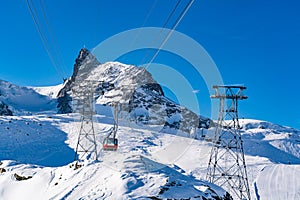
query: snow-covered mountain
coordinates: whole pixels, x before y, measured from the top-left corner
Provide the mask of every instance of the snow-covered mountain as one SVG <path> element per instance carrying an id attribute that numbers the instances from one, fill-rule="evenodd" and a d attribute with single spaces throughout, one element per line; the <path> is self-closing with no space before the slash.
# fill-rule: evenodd
<path id="1" fill-rule="evenodd" d="M 242 131 L 244 142 L 245 149 L 245 153 L 249 155 L 256 156 L 265 157 L 275 163 L 290 164 L 300 164 L 300 131 L 293 128 L 283 126 L 274 124 L 268 122 L 256 120 L 241 120 L 243 127 Z"/>
<path id="2" fill-rule="evenodd" d="M 51 86 L 35 87 L 28 87 L 30 88 L 37 92 L 38 93 L 42 95 L 50 97 L 52 99 L 56 99 L 60 90 L 62 89 L 63 85 L 64 84 L 60 84 L 55 86 Z"/>
<path id="3" fill-rule="evenodd" d="M 96 95 L 96 100 L 97 104 L 105 105 L 109 105 L 110 103 L 117 102 L 121 105 L 122 116 L 127 118 L 127 120 L 144 124 L 159 125 L 163 128 L 172 128 L 186 132 L 196 128 L 204 127 L 208 128 L 210 122 L 209 118 L 201 117 L 186 108 L 175 103 L 166 97 L 160 85 L 154 80 L 149 72 L 143 68 L 141 68 L 116 62 L 109 62 L 102 64 L 86 49 L 82 49 L 79 54 L 74 66 L 74 72 L 71 78 L 66 83 L 58 95 L 58 106 L 60 113 L 68 113 L 72 111 L 71 101 L 73 96 L 75 86 L 79 84 L 89 86 L 89 82 L 100 81 L 95 90 L 99 92 Z"/>
<path id="4" fill-rule="evenodd" d="M 64 84 L 50 87 L 21 87 L 5 81 L 0 81 L 0 115 L 19 115 L 30 114 L 40 112 L 57 112 L 61 114 L 72 113 L 72 101 L 75 86 L 79 84 L 89 86 L 89 82 L 94 81 L 100 82 L 95 89 L 96 92 L 95 97 L 96 105 L 109 105 L 114 102 L 121 104 L 120 111 L 122 117 L 129 121 L 134 121 L 137 123 L 145 125 L 155 125 L 160 126 L 163 130 L 171 128 L 175 130 L 179 130 L 187 133 L 198 128 L 208 128 L 210 124 L 211 120 L 205 117 L 199 116 L 190 110 L 182 106 L 175 103 L 166 97 L 161 87 L 144 68 L 139 68 L 135 66 L 122 64 L 117 62 L 111 62 L 100 64 L 94 56 L 86 49 L 82 49 L 76 59 L 74 66 L 73 75 Z M 101 110 L 97 109 L 97 113 L 101 114 Z"/>

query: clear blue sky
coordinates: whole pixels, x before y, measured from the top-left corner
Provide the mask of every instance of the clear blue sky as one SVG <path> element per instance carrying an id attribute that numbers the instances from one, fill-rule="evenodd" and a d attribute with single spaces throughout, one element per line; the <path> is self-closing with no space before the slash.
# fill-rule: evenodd
<path id="1" fill-rule="evenodd" d="M 247 92 L 249 99 L 241 104 L 241 116 L 266 120 L 276 123 L 300 128 L 300 94 L 299 90 L 300 54 L 300 3 L 296 0 L 285 1 L 281 0 L 267 1 L 255 0 L 251 1 L 229 0 L 225 1 L 213 0 L 197 0 L 191 8 L 176 30 L 184 33 L 198 41 L 207 51 L 213 59 L 221 73 L 226 84 L 243 83 L 248 87 Z M 73 0 L 41 0 L 46 4 L 47 13 L 54 37 L 61 50 L 62 55 L 66 68 L 66 76 L 70 76 L 72 72 L 74 61 L 79 51 L 84 45 L 88 48 L 92 48 L 105 39 L 120 32 L 141 26 L 153 2 L 152 0 L 89 0 L 85 1 Z M 1 30 L 0 35 L 1 48 L 0 53 L 0 78 L 21 85 L 53 85 L 61 83 L 61 79 L 50 62 L 29 12 L 25 0 L 5 0 L 1 2 L 0 13 Z M 159 0 L 145 26 L 162 26 L 170 10 L 174 6 L 175 0 Z M 203 87 L 201 81 L 193 80 L 193 86 L 197 89 Z M 208 92 L 200 93 L 198 99 L 208 99 Z M 204 115 L 209 111 L 204 111 Z"/>

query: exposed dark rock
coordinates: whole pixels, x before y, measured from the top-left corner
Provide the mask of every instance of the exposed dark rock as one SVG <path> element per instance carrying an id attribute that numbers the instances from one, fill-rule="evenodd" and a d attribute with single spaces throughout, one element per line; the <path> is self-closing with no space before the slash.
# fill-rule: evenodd
<path id="1" fill-rule="evenodd" d="M 3 173 L 7 172 L 6 171 L 4 168 L 0 168 L 0 174 Z"/>
<path id="2" fill-rule="evenodd" d="M 78 79 L 79 76 L 81 80 L 85 80 L 88 76 L 91 71 L 100 64 L 94 56 L 85 48 L 84 48 L 82 49 L 81 49 L 77 58 L 76 58 L 73 70 L 73 73 L 70 79 L 66 80 L 64 87 L 60 90 L 57 96 L 58 97 L 57 101 L 58 105 L 57 107 L 58 109 L 58 113 L 63 114 L 72 112 L 72 107 L 71 103 L 72 99 L 71 92 L 72 94 L 72 88 L 76 80 L 80 83 L 79 77 Z"/>
<path id="3" fill-rule="evenodd" d="M 12 116 L 13 114 L 13 112 L 9 109 L 8 104 L 7 106 L 4 102 L 0 101 L 0 116 Z"/>
<path id="4" fill-rule="evenodd" d="M 58 107 L 58 113 L 61 114 L 71 113 L 72 112 L 72 108 L 70 104 L 71 104 L 72 99 L 70 95 L 66 92 L 65 94 L 59 97 L 58 98 L 57 100 L 58 104 L 57 109 Z"/>
<path id="5" fill-rule="evenodd" d="M 210 119 L 198 116 L 198 115 L 186 108 L 178 105 L 170 100 L 164 96 L 160 85 L 156 83 L 152 83 L 141 86 L 141 90 L 136 90 L 133 94 L 129 102 L 129 112 L 133 113 L 132 116 L 134 120 L 139 121 L 145 124 L 162 125 L 166 128 L 168 127 L 180 130 L 184 132 L 190 133 L 192 128 L 209 128 L 210 124 Z M 146 112 L 136 112 L 136 110 L 143 110 Z"/>
<path id="6" fill-rule="evenodd" d="M 16 173 L 15 172 L 14 176 L 17 181 L 21 181 L 30 179 L 33 177 L 31 176 L 26 176 L 28 177 L 24 176 L 21 176 Z"/>
<path id="7" fill-rule="evenodd" d="M 149 84 L 145 84 L 141 86 L 141 88 L 147 91 L 151 91 L 152 92 L 157 93 L 162 96 L 164 96 L 164 93 L 161 86 L 159 84 L 155 83 L 147 83 Z"/>

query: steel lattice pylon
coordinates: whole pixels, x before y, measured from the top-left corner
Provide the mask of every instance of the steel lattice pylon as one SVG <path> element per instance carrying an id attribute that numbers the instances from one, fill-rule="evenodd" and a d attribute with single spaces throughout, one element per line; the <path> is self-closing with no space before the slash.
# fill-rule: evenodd
<path id="1" fill-rule="evenodd" d="M 94 125 L 93 120 L 93 115 L 95 114 L 94 103 L 94 95 L 96 86 L 94 82 L 84 81 L 86 82 L 79 83 L 74 86 L 72 91 L 73 95 L 73 113 L 80 113 L 80 128 L 76 147 L 75 160 L 80 160 L 86 156 L 86 155 L 97 160 L 98 157 L 97 152 L 97 146 L 96 142 Z"/>
<path id="2" fill-rule="evenodd" d="M 243 148 L 243 142 L 241 136 L 238 115 L 238 100 L 248 99 L 242 92 L 247 88 L 243 86 L 212 86 L 215 90 L 215 94 L 210 98 L 219 99 L 220 103 L 218 119 L 213 140 L 213 147 L 212 147 L 208 165 L 207 180 L 222 187 L 229 192 L 234 199 L 246 199 L 250 200 L 250 194 Z"/>

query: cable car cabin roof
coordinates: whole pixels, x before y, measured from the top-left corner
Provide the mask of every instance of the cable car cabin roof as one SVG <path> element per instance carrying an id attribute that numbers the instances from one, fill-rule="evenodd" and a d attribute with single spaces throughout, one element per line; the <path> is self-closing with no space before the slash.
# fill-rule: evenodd
<path id="1" fill-rule="evenodd" d="M 114 138 L 105 138 L 103 142 L 103 144 L 113 144 L 117 145 L 118 143 L 118 139 Z"/>

